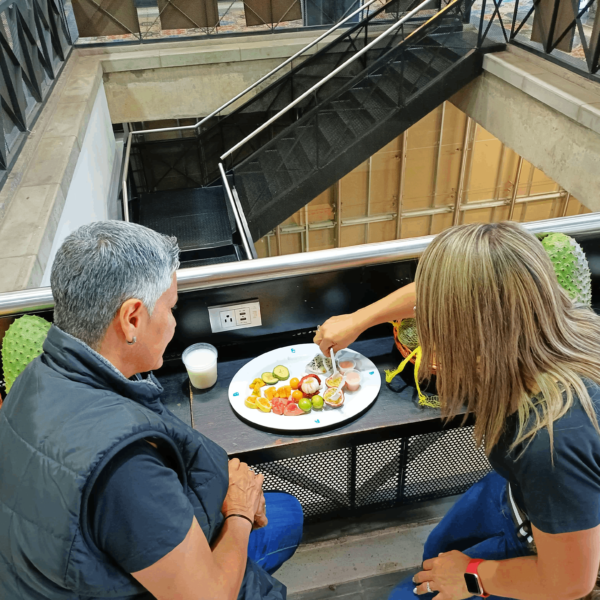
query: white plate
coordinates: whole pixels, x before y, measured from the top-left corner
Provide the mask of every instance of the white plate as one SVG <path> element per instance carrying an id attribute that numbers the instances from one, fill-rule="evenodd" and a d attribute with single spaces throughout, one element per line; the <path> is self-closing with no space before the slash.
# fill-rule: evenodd
<path id="1" fill-rule="evenodd" d="M 356 368 L 361 374 L 361 387 L 355 392 L 345 392 L 345 401 L 342 407 L 333 409 L 329 408 L 297 416 L 288 416 L 262 412 L 257 409 L 251 409 L 245 406 L 244 401 L 251 394 L 250 383 L 265 372 L 271 372 L 278 364 L 289 368 L 290 379 L 279 383 L 276 387 L 289 384 L 289 380 L 295 377 L 299 379 L 307 375 L 306 366 L 320 350 L 316 344 L 300 344 L 281 348 L 268 352 L 254 359 L 241 368 L 234 377 L 229 387 L 229 400 L 234 411 L 245 420 L 265 428 L 282 431 L 316 430 L 340 425 L 366 410 L 375 401 L 381 386 L 381 376 L 373 362 L 355 351 L 346 349 L 339 353 L 340 360 L 349 359 L 356 361 Z M 320 376 L 323 383 L 324 379 Z"/>

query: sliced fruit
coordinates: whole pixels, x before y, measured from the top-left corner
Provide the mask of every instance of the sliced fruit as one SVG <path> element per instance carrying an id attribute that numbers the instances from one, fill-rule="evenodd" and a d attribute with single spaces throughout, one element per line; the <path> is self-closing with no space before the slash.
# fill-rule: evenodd
<path id="1" fill-rule="evenodd" d="M 290 397 L 292 392 L 291 390 L 291 386 L 282 386 L 277 389 L 277 393 L 278 397 L 283 398 L 288 398 Z"/>
<path id="2" fill-rule="evenodd" d="M 276 414 L 283 415 L 285 407 L 290 403 L 288 398 L 280 398 L 276 397 L 271 401 L 272 407 L 272 411 Z"/>
<path id="3" fill-rule="evenodd" d="M 251 396 L 247 397 L 244 403 L 246 407 L 251 408 L 249 409 L 254 409 L 258 408 L 256 403 L 257 397 L 255 396 Z"/>
<path id="4" fill-rule="evenodd" d="M 288 379 L 290 375 L 289 371 L 285 366 L 279 365 L 280 366 L 276 366 L 273 370 L 273 374 L 278 380 L 283 381 L 287 380 Z"/>
<path id="5" fill-rule="evenodd" d="M 267 413 L 271 411 L 272 407 L 272 404 L 268 399 L 260 397 L 262 398 L 257 398 L 256 403 L 257 408 L 263 412 Z"/>
<path id="6" fill-rule="evenodd" d="M 344 402 L 344 394 L 342 390 L 338 388 L 330 388 L 323 394 L 324 402 L 334 408 L 338 408 L 342 406 Z"/>
<path id="7" fill-rule="evenodd" d="M 257 385 L 254 386 L 252 393 L 252 395 L 259 396 L 261 396 L 261 386 L 257 384 Z"/>
<path id="8" fill-rule="evenodd" d="M 271 400 L 277 396 L 277 389 L 274 387 L 268 387 L 264 392 L 265 397 L 270 400 Z"/>
<path id="9" fill-rule="evenodd" d="M 338 373 L 339 374 L 337 374 L 326 379 L 326 383 L 327 387 L 332 388 L 334 388 L 341 387 L 343 383 L 344 379 L 342 375 Z"/>
<path id="10" fill-rule="evenodd" d="M 299 400 L 298 404 L 299 408 L 305 412 L 306 413 L 310 412 L 312 409 L 312 403 L 310 399 L 306 398 L 303 398 Z"/>
<path id="11" fill-rule="evenodd" d="M 294 390 L 291 395 L 294 401 L 298 402 L 305 397 L 302 392 L 303 391 L 298 390 Z"/>
<path id="12" fill-rule="evenodd" d="M 322 396 L 318 395 L 314 396 L 313 396 L 311 401 L 312 403 L 313 408 L 317 410 L 321 410 L 322 409 L 324 404 L 324 400 Z"/>
<path id="13" fill-rule="evenodd" d="M 268 372 L 266 372 L 262 374 L 261 379 L 268 385 L 275 385 L 279 382 L 278 378 L 273 375 L 275 374 Z"/>
<path id="14" fill-rule="evenodd" d="M 265 385 L 265 382 L 262 380 L 263 379 L 257 378 L 253 380 L 249 387 L 253 389 L 257 384 L 260 388 L 261 387 Z"/>
<path id="15" fill-rule="evenodd" d="M 296 403 L 292 402 L 291 402 L 285 407 L 284 411 L 284 415 L 289 416 L 297 416 L 301 415 L 306 414 Z"/>
<path id="16" fill-rule="evenodd" d="M 290 381 L 290 385 L 294 391 L 300 387 L 300 382 L 298 378 L 292 378 Z"/>

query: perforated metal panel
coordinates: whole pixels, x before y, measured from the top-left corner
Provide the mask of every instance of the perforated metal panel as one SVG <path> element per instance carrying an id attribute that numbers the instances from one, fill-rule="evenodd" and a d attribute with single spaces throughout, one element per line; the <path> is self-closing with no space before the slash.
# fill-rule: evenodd
<path id="1" fill-rule="evenodd" d="M 265 476 L 265 490 L 290 492 L 301 501 L 307 521 L 318 521 L 326 518 L 347 516 L 463 493 L 492 469 L 482 449 L 476 448 L 472 427 L 456 429 L 393 439 L 253 465 L 254 469 Z"/>

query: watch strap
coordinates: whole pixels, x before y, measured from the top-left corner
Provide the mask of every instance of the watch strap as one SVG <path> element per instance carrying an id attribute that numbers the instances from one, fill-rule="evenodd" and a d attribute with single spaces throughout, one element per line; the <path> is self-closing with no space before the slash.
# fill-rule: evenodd
<path id="1" fill-rule="evenodd" d="M 485 593 L 481 580 L 478 573 L 478 568 L 481 563 L 484 562 L 484 559 L 471 559 L 467 566 L 466 573 L 472 574 L 478 576 L 479 585 L 482 591 L 481 595 L 479 596 L 485 598 L 489 597 L 489 594 Z"/>

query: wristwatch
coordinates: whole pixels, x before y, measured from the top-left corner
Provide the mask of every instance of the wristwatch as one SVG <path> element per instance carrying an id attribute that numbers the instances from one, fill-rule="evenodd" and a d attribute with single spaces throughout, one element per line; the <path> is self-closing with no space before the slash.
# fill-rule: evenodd
<path id="1" fill-rule="evenodd" d="M 467 588 L 467 589 L 471 594 L 485 598 L 489 597 L 489 594 L 485 593 L 482 583 L 478 574 L 478 565 L 485 561 L 482 559 L 471 559 L 468 565 L 464 576 Z"/>

